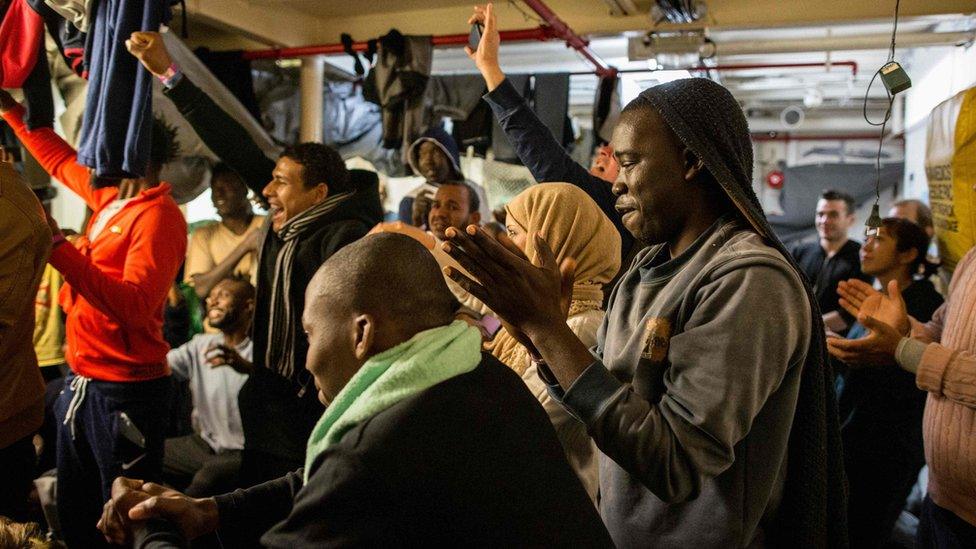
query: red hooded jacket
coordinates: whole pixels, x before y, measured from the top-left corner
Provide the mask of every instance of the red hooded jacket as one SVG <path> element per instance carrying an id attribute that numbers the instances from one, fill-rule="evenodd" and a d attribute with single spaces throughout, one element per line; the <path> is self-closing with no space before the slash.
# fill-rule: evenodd
<path id="1" fill-rule="evenodd" d="M 48 127 L 28 131 L 22 120 L 25 109 L 17 107 L 2 114 L 19 139 L 46 170 L 81 197 L 94 212 L 85 234 L 73 244 L 63 243 L 52 250 L 49 262 L 63 274 L 66 284 L 60 293 L 60 303 L 67 314 L 66 328 L 67 360 L 77 374 L 104 381 L 127 382 L 155 379 L 169 374 L 166 356 L 169 347 L 162 337 L 163 309 L 166 297 L 185 255 L 187 244 L 187 225 L 166 183 L 139 193 L 109 220 L 103 231 L 91 242 L 87 236 L 100 212 L 117 198 L 118 189 L 114 187 L 95 189 L 91 187 L 89 169 L 77 163 L 75 151 Z"/>

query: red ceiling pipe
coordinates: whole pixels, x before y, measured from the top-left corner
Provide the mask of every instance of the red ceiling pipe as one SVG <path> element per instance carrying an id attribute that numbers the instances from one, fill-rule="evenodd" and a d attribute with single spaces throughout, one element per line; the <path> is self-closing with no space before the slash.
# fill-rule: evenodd
<path id="1" fill-rule="evenodd" d="M 858 71 L 858 64 L 854 61 L 837 61 L 835 62 L 786 63 L 733 64 L 720 64 L 713 66 L 700 65 L 674 69 L 633 69 L 619 70 L 618 73 L 632 73 L 655 72 L 662 70 L 672 70 L 705 71 L 709 70 L 726 71 L 782 68 L 830 68 L 836 66 L 847 67 L 852 71 L 852 76 L 856 76 Z"/>
<path id="2" fill-rule="evenodd" d="M 521 0 L 524 4 L 534 11 L 551 27 L 557 37 L 564 39 L 568 47 L 575 49 L 595 67 L 595 73 L 600 76 L 611 76 L 617 74 L 617 69 L 609 65 L 590 49 L 589 41 L 579 36 L 563 21 L 541 0 Z"/>
<path id="3" fill-rule="evenodd" d="M 342 54 L 346 51 L 341 43 L 308 46 L 244 51 L 243 56 L 246 60 L 291 58 L 315 55 L 331 55 Z M 534 28 L 500 31 L 500 37 L 502 42 L 539 40 L 544 41 L 557 37 L 553 29 L 547 26 L 540 26 Z M 451 46 L 468 45 L 469 33 L 461 34 L 432 36 L 432 42 L 433 46 Z M 365 52 L 367 48 L 367 41 L 352 43 L 353 50 L 360 52 Z"/>

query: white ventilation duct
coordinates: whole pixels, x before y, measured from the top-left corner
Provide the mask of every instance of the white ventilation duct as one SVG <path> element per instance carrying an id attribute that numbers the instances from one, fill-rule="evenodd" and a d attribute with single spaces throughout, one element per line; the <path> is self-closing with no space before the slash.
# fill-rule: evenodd
<path id="1" fill-rule="evenodd" d="M 891 34 L 881 34 L 854 36 L 760 40 L 735 41 L 715 43 L 706 41 L 702 34 L 683 33 L 675 36 L 640 36 L 628 38 L 628 59 L 632 61 L 653 58 L 659 53 L 695 53 L 704 57 L 783 53 L 871 50 L 885 50 L 890 46 Z M 905 48 L 954 45 L 972 42 L 976 36 L 975 32 L 949 32 L 945 33 L 918 33 L 898 34 L 898 47 Z"/>

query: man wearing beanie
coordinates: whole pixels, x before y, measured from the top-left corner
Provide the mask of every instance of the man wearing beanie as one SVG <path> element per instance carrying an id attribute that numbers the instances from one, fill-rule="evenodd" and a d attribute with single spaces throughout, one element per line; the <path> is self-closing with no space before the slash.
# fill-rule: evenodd
<path id="1" fill-rule="evenodd" d="M 642 251 L 614 289 L 597 342 L 591 353 L 566 327 L 563 290 L 572 286 L 574 261 L 559 263 L 537 237 L 541 265 L 531 265 L 505 237 L 496 242 L 482 230 L 452 231 L 446 248 L 484 287 L 453 271 L 450 275 L 517 330 L 530 349 L 553 396 L 586 425 L 600 452 L 600 512 L 618 547 L 846 547 L 844 478 L 835 405 L 828 390 L 832 375 L 825 363 L 824 331 L 813 293 L 769 226 L 751 186 L 752 150 L 746 119 L 732 95 L 717 83 L 696 77 L 651 87 L 624 109 L 611 141 L 622 170 L 613 188 L 625 227 L 649 249 Z M 484 22 L 486 11 L 477 7 L 473 19 Z"/>

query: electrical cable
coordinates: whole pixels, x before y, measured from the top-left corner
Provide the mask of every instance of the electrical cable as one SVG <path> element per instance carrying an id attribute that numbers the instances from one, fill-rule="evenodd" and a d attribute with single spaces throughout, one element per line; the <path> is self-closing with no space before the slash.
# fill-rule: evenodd
<path id="1" fill-rule="evenodd" d="M 876 199 L 866 225 L 865 236 L 876 234 L 877 228 L 881 226 L 881 219 L 879 213 L 881 165 L 881 159 L 886 126 L 891 117 L 894 98 L 886 86 L 886 92 L 888 103 L 881 123 L 871 121 L 867 114 L 867 107 L 870 91 L 876 79 L 881 73 L 885 66 L 894 61 L 899 13 L 900 0 L 896 0 L 892 35 L 887 60 L 873 75 L 867 88 L 862 106 L 862 115 L 865 121 L 871 126 L 880 127 L 878 150 L 876 158 L 876 178 L 875 189 Z"/>
<path id="2" fill-rule="evenodd" d="M 542 26 L 548 25 L 548 23 L 539 17 L 532 15 L 522 8 L 516 0 L 508 0 L 508 3 L 518 11 L 519 11 L 525 20 L 534 22 Z"/>

